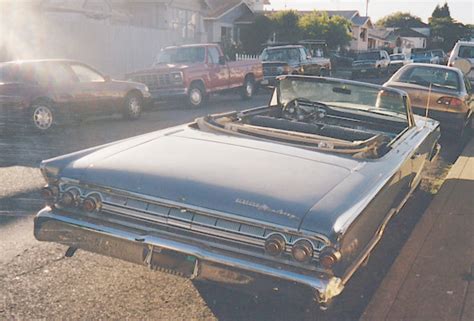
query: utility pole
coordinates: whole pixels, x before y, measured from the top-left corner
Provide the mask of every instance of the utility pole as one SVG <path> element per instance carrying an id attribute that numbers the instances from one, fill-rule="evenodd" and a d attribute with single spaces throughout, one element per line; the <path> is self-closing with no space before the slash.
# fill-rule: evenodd
<path id="1" fill-rule="evenodd" d="M 366 11 L 365 15 L 368 16 L 368 10 L 369 0 L 366 0 Z"/>

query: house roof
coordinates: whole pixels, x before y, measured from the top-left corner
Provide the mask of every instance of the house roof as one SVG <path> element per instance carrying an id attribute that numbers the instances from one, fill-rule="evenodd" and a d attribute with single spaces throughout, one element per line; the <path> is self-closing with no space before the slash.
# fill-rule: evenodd
<path id="1" fill-rule="evenodd" d="M 227 13 L 237 7 L 243 4 L 247 6 L 248 8 L 248 5 L 242 0 L 205 0 L 206 3 L 210 9 L 206 14 L 206 18 L 204 19 L 218 19 L 220 18 Z"/>
<path id="2" fill-rule="evenodd" d="M 370 18 L 366 16 L 361 16 L 355 15 L 357 16 L 351 17 L 353 18 L 349 20 L 354 24 L 358 26 L 362 26 L 369 22 L 370 22 Z"/>
<path id="3" fill-rule="evenodd" d="M 401 28 L 394 30 L 392 33 L 393 36 L 417 38 L 427 38 L 427 36 L 410 28 Z"/>
<path id="4" fill-rule="evenodd" d="M 371 38 L 375 38 L 381 40 L 387 40 L 392 31 L 384 28 L 378 28 L 380 29 L 375 28 L 377 29 L 369 29 L 368 36 Z"/>
<path id="5" fill-rule="evenodd" d="M 249 11 L 248 11 L 244 13 L 238 18 L 233 22 L 236 24 L 250 24 L 254 22 L 255 20 L 255 15 L 253 12 Z"/>
<path id="6" fill-rule="evenodd" d="M 349 20 L 351 20 L 354 16 L 359 15 L 359 12 L 356 10 L 327 10 L 329 11 L 324 11 L 327 13 L 329 17 L 334 16 L 341 16 Z"/>

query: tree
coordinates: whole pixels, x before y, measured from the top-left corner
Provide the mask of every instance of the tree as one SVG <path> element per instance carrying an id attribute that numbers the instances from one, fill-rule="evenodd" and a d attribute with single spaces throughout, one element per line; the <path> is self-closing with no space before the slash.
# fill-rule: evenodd
<path id="1" fill-rule="evenodd" d="M 397 12 L 390 15 L 388 15 L 378 20 L 376 23 L 377 26 L 382 27 L 400 28 L 404 27 L 413 28 L 419 28 L 426 27 L 426 24 L 422 22 L 421 18 L 420 18 L 409 13 Z"/>
<path id="2" fill-rule="evenodd" d="M 300 29 L 298 26 L 299 16 L 297 12 L 293 10 L 286 10 L 277 13 L 271 16 L 271 18 L 276 36 L 276 40 L 282 42 L 286 42 L 293 41 L 301 39 Z"/>
<path id="3" fill-rule="evenodd" d="M 301 17 L 298 23 L 298 27 L 302 30 L 301 31 L 303 38 L 312 39 L 316 39 L 320 40 L 324 38 L 327 33 L 328 27 L 329 18 L 327 13 L 323 13 L 316 11 L 314 11 Z"/>
<path id="4" fill-rule="evenodd" d="M 259 54 L 263 43 L 267 42 L 271 35 L 273 31 L 273 27 L 272 22 L 269 18 L 263 15 L 258 15 L 253 23 L 241 29 L 241 36 L 242 48 L 245 53 L 252 54 Z"/>
<path id="5" fill-rule="evenodd" d="M 444 2 L 446 3 L 442 6 L 437 5 L 434 10 L 431 17 L 434 18 L 449 18 L 451 17 L 449 8 L 447 2 Z"/>
<path id="6" fill-rule="evenodd" d="M 351 38 L 351 34 L 349 31 L 351 27 L 351 22 L 343 17 L 341 16 L 334 16 L 329 19 L 327 33 L 325 39 L 328 46 L 331 49 L 343 48 L 349 45 Z"/>
<path id="7" fill-rule="evenodd" d="M 436 6 L 429 20 L 430 30 L 430 39 L 431 47 L 438 47 L 447 51 L 451 50 L 457 41 L 469 35 L 470 31 L 468 27 L 454 20 L 450 15 L 450 11 L 446 2 L 442 7 Z"/>
<path id="8" fill-rule="evenodd" d="M 350 21 L 341 16 L 334 16 L 330 17 L 324 12 L 314 11 L 301 17 L 297 26 L 299 26 L 304 39 L 325 40 L 329 48 L 334 49 L 348 45 L 351 38 L 351 36 L 349 32 L 351 25 Z"/>

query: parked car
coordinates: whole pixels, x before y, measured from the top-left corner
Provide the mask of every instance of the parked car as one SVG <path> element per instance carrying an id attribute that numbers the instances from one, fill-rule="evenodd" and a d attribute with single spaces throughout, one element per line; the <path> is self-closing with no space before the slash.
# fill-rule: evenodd
<path id="1" fill-rule="evenodd" d="M 438 60 L 438 58 L 434 56 L 434 54 L 430 51 L 419 51 L 415 52 L 412 52 L 411 55 L 410 59 L 415 63 L 420 63 L 435 64 Z"/>
<path id="2" fill-rule="evenodd" d="M 145 85 L 138 83 L 113 80 L 91 67 L 83 63 L 70 60 L 25 60 L 2 63 L 0 65 L 0 112 L 5 125 L 15 126 L 28 125 L 40 132 L 48 131 L 55 125 L 93 115 L 109 115 L 113 113 L 122 113 L 125 118 L 132 119 L 139 118 L 143 108 L 150 98 L 150 93 Z"/>
<path id="3" fill-rule="evenodd" d="M 471 70 L 467 71 L 467 76 L 471 83 L 471 86 L 474 86 L 474 42 L 458 41 L 451 52 L 448 63 L 449 66 L 454 67 L 457 61 L 459 62 L 460 60 L 464 61 L 464 65 L 466 65 L 468 70 L 469 66 L 467 64 L 468 61 L 470 65 L 470 69 Z"/>
<path id="4" fill-rule="evenodd" d="M 358 54 L 352 64 L 352 79 L 355 79 L 359 77 L 364 74 L 370 74 L 378 76 L 388 75 L 389 69 L 390 59 L 388 53 L 384 50 L 378 50 L 374 51 L 362 52 Z"/>
<path id="5" fill-rule="evenodd" d="M 402 67 L 403 66 L 412 62 L 412 60 L 408 58 L 405 54 L 401 53 L 399 54 L 394 54 L 390 55 L 390 60 L 389 69 L 392 73 L 396 71 Z"/>
<path id="6" fill-rule="evenodd" d="M 440 123 L 413 114 L 406 93 L 396 89 L 339 79 L 290 75 L 280 78 L 269 105 L 249 110 L 202 117 L 190 123 L 78 152 L 42 162 L 41 171 L 48 185 L 41 191 L 48 205 L 39 212 L 34 221 L 34 233 L 38 240 L 69 245 L 68 256 L 80 249 L 122 259 L 194 279 L 212 282 L 254 293 L 269 291 L 289 293 L 291 297 L 314 298 L 323 309 L 341 292 L 352 276 L 367 259 L 382 235 L 389 219 L 400 209 L 421 180 L 423 167 L 437 155 Z"/>
<path id="7" fill-rule="evenodd" d="M 335 51 L 331 51 L 330 54 L 330 58 L 332 69 L 333 71 L 339 69 L 347 68 L 351 68 L 354 59 L 346 54 L 339 52 Z"/>
<path id="8" fill-rule="evenodd" d="M 213 44 L 194 44 L 190 45 L 168 47 L 161 51 L 152 67 L 144 70 L 134 72 L 127 75 L 129 79 L 144 83 L 148 86 L 154 100 L 161 100 L 181 98 L 186 98 L 191 107 L 200 107 L 207 102 L 210 94 L 230 90 L 239 90 L 243 99 L 249 99 L 253 97 L 263 77 L 263 71 L 261 62 L 257 60 L 235 61 L 228 61 L 219 45 Z"/>
<path id="9" fill-rule="evenodd" d="M 431 50 L 431 52 L 434 58 L 435 58 L 434 63 L 443 65 L 447 65 L 448 59 L 448 55 L 441 49 L 433 49 L 435 50 Z"/>
<path id="10" fill-rule="evenodd" d="M 411 100 L 413 111 L 417 114 L 427 116 L 440 121 L 442 128 L 462 136 L 466 128 L 469 128 L 474 109 L 474 97 L 471 85 L 468 80 L 459 69 L 450 67 L 425 64 L 410 64 L 399 70 L 385 85 L 403 90 L 407 92 Z"/>
<path id="11" fill-rule="evenodd" d="M 283 46 L 276 46 L 268 47 L 263 50 L 261 55 L 264 71 L 264 78 L 263 85 L 275 85 L 277 77 L 281 75 L 293 74 L 316 75 L 321 76 L 326 75 L 330 75 L 331 71 L 331 64 L 329 59 L 320 54 L 316 57 L 313 57 L 305 46 L 301 45 L 287 45 Z"/>

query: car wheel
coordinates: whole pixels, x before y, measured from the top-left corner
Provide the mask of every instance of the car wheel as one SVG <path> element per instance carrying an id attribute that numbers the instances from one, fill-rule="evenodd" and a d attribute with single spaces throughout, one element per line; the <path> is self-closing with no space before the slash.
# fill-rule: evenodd
<path id="1" fill-rule="evenodd" d="M 200 84 L 192 84 L 189 90 L 188 97 L 188 103 L 191 107 L 198 108 L 204 106 L 208 99 L 208 96 L 206 95 L 204 87 Z"/>
<path id="2" fill-rule="evenodd" d="M 124 117 L 131 120 L 135 120 L 139 118 L 140 118 L 143 107 L 143 100 L 141 96 L 137 94 L 131 94 L 127 95 L 125 99 L 125 106 Z"/>
<path id="3" fill-rule="evenodd" d="M 38 102 L 33 105 L 31 109 L 31 122 L 33 129 L 39 132 L 45 132 L 49 130 L 53 127 L 55 120 L 55 114 L 53 109 L 49 103 L 43 102 Z"/>
<path id="4" fill-rule="evenodd" d="M 246 77 L 246 78 L 243 85 L 241 89 L 241 98 L 245 100 L 250 99 L 252 98 L 255 93 L 255 81 L 250 77 Z"/>

